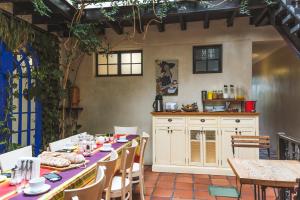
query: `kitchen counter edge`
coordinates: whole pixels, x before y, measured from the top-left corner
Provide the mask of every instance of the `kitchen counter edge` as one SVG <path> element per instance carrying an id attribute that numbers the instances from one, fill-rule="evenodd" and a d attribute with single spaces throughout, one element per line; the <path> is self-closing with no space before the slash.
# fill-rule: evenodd
<path id="1" fill-rule="evenodd" d="M 182 115 L 199 116 L 259 116 L 259 113 L 255 112 L 256 113 L 244 112 L 152 112 L 150 113 L 154 116 L 159 116 L 176 115 Z"/>

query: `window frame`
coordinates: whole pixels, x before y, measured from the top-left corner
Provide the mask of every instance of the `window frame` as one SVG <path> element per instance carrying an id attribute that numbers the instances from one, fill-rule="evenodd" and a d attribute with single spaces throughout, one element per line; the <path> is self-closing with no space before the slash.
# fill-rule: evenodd
<path id="1" fill-rule="evenodd" d="M 95 53 L 96 61 L 96 65 L 95 63 L 96 69 L 96 77 L 115 77 L 132 76 L 143 76 L 143 50 L 125 50 L 123 51 L 113 51 L 108 53 L 111 54 L 117 54 L 117 70 L 118 74 L 114 74 L 110 75 L 110 74 L 103 75 L 99 74 L 99 70 L 98 66 L 102 64 L 98 64 L 98 56 L 99 54 L 103 54 L 106 52 L 97 52 Z M 131 74 L 121 74 L 121 67 L 122 63 L 121 58 L 121 54 L 123 54 L 124 53 L 141 53 L 141 63 L 124 63 L 126 64 L 130 64 L 132 69 L 132 64 L 141 64 L 141 73 L 139 74 L 132 74 L 132 72 L 131 70 Z M 110 64 L 106 63 L 108 64 L 105 65 L 109 66 Z"/>
<path id="2" fill-rule="evenodd" d="M 223 65 L 222 67 L 223 61 L 223 45 L 221 44 L 217 44 L 215 45 L 201 45 L 193 46 L 193 74 L 201 74 L 218 73 L 222 73 L 223 71 Z M 209 49 L 211 48 L 218 48 L 219 50 L 219 59 L 209 59 L 203 60 L 201 61 L 206 61 L 206 71 L 196 71 L 196 61 L 199 61 L 196 58 L 196 50 L 203 49 Z M 208 68 L 208 61 L 210 60 L 218 60 L 219 66 L 219 67 L 218 71 L 209 71 Z"/>

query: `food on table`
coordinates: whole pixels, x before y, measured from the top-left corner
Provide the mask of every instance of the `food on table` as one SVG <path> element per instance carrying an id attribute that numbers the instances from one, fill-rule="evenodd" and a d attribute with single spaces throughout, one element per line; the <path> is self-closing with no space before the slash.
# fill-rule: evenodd
<path id="1" fill-rule="evenodd" d="M 74 153 L 60 153 L 62 154 L 58 157 L 64 158 L 68 160 L 73 164 L 79 164 L 85 162 L 85 159 L 83 155 Z"/>
<path id="2" fill-rule="evenodd" d="M 198 112 L 199 110 L 198 111 L 198 107 L 197 103 L 192 103 L 194 104 L 188 104 L 186 105 L 182 104 L 182 108 L 181 109 L 186 112 Z"/>
<path id="3" fill-rule="evenodd" d="M 44 165 L 56 167 L 62 168 L 63 167 L 67 167 L 71 165 L 71 162 L 68 160 L 64 158 L 48 156 L 46 155 L 42 155 L 40 156 L 41 160 L 41 164 Z"/>
<path id="4" fill-rule="evenodd" d="M 40 156 L 41 160 L 41 164 L 44 165 L 52 166 L 57 167 L 67 167 L 72 164 L 77 164 L 84 163 L 85 161 L 85 159 L 83 155 L 74 153 L 70 153 L 52 152 L 43 152 Z"/>

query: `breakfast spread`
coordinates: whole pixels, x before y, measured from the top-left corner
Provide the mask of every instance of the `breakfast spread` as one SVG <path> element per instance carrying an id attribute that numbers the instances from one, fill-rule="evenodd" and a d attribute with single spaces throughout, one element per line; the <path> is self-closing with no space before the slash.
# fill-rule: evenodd
<path id="1" fill-rule="evenodd" d="M 48 152 L 43 152 L 40 156 L 41 160 L 41 164 L 44 165 L 56 167 L 67 167 L 71 165 L 72 164 L 77 164 L 84 163 L 85 161 L 85 159 L 83 155 L 74 153 L 66 153 Z"/>

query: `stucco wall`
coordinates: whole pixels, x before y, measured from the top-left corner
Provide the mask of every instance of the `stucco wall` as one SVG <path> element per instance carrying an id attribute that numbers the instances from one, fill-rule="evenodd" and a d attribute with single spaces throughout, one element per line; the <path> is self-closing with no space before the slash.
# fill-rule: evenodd
<path id="1" fill-rule="evenodd" d="M 257 109 L 261 114 L 260 121 L 260 125 L 261 133 L 263 133 L 271 136 L 273 149 L 277 148 L 276 132 L 284 132 L 297 138 L 300 139 L 300 128 L 299 124 L 300 114 L 299 102 L 300 96 L 300 67 L 300 61 L 293 51 L 292 51 L 286 46 L 285 46 L 275 52 L 253 66 L 253 97 L 258 100 Z"/>
<path id="2" fill-rule="evenodd" d="M 92 133 L 98 133 L 113 132 L 113 125 L 130 126 L 138 126 L 141 131 L 145 131 L 151 133 L 151 119 L 152 103 L 155 96 L 155 66 L 154 61 L 157 59 L 179 59 L 179 95 L 176 97 L 165 97 L 163 101 L 177 101 L 179 105 L 187 103 L 197 102 L 201 109 L 201 90 L 209 90 L 222 88 L 224 84 L 232 84 L 244 87 L 247 92 L 250 93 L 252 76 L 252 41 L 275 40 L 280 40 L 279 35 L 270 26 L 261 28 L 257 28 L 248 25 L 250 19 L 244 18 L 235 20 L 234 27 L 227 28 L 225 20 L 211 21 L 210 29 L 203 29 L 203 22 L 188 23 L 187 31 L 181 31 L 179 24 L 170 25 L 166 25 L 166 31 L 162 33 L 158 32 L 156 26 L 151 26 L 145 40 L 142 39 L 142 35 L 138 35 L 134 41 L 122 40 L 123 36 L 118 36 L 111 30 L 107 30 L 106 34 L 114 47 L 114 50 L 142 49 L 144 61 L 143 76 L 135 77 L 95 77 L 95 60 L 94 55 L 89 56 L 85 56 L 79 71 L 76 84 L 80 87 L 81 95 L 81 100 L 80 105 L 85 108 L 80 115 L 79 119 L 79 123 L 83 125 L 82 129 Z M 201 74 L 196 75 L 192 74 L 192 45 L 205 45 L 207 44 L 223 44 L 223 73 L 215 74 Z M 146 152 L 146 162 L 151 163 L 152 158 L 151 143 L 151 139 Z"/>

